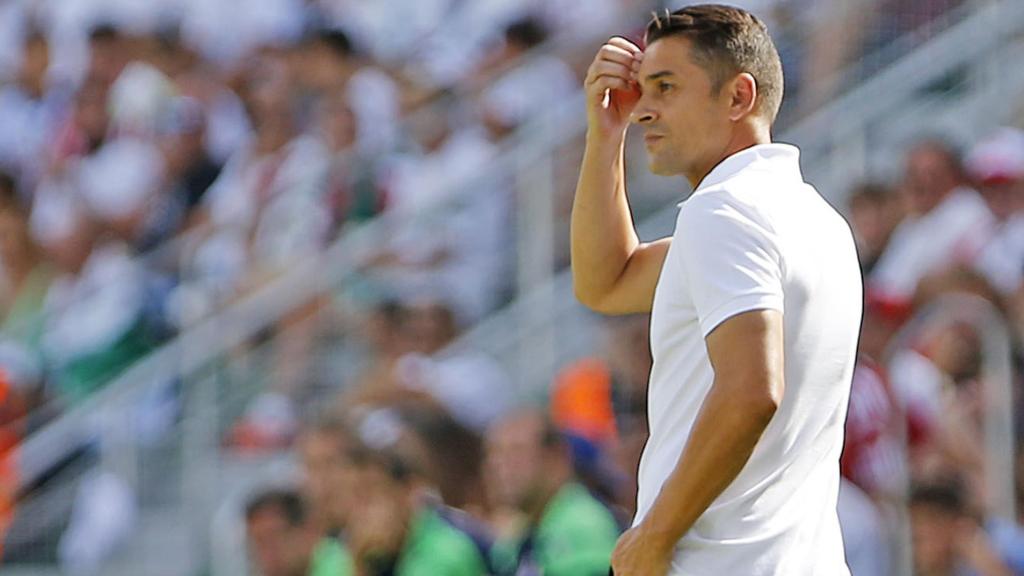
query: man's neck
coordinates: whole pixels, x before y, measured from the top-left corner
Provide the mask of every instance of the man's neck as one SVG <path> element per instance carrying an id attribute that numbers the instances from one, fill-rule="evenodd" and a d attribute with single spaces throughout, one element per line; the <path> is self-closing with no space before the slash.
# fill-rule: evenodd
<path id="1" fill-rule="evenodd" d="M 705 178 L 720 164 L 726 159 L 739 152 L 757 145 L 770 144 L 771 140 L 770 129 L 752 126 L 743 130 L 737 130 L 723 149 L 706 164 L 693 174 L 688 176 L 691 185 L 695 190 Z"/>

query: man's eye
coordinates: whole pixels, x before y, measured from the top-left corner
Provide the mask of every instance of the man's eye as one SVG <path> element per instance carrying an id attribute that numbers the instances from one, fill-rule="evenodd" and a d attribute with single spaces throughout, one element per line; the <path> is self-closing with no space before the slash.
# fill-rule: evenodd
<path id="1" fill-rule="evenodd" d="M 661 93 L 665 93 L 670 90 L 673 86 L 669 83 L 665 82 L 660 82 L 657 84 L 657 88 L 660 94 Z"/>

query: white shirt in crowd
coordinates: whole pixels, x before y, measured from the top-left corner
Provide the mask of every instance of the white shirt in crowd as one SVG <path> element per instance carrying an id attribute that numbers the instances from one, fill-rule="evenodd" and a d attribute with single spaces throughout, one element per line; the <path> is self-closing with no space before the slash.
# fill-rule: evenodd
<path id="1" fill-rule="evenodd" d="M 722 161 L 681 206 L 673 242 L 666 257 L 653 304 L 651 344 L 654 361 L 649 384 L 650 437 L 640 464 L 637 524 L 644 519 L 679 459 L 714 377 L 704 340 L 720 323 L 737 314 L 761 308 L 783 312 L 785 384 L 783 400 L 741 473 L 702 515 L 678 545 L 670 574 L 676 576 L 743 574 L 747 576 L 848 576 L 836 507 L 840 480 L 838 463 L 844 440 L 844 428 L 862 310 L 862 285 L 850 227 L 801 176 L 798 150 L 790 145 L 770 144 L 746 149 Z"/>
<path id="2" fill-rule="evenodd" d="M 971 237 L 976 231 L 991 226 L 992 216 L 984 201 L 974 190 L 967 188 L 958 188 L 929 213 L 916 218 L 908 218 L 899 225 L 873 271 L 870 281 L 871 288 L 886 300 L 903 301 L 911 298 L 920 280 L 929 274 L 969 256 Z"/>

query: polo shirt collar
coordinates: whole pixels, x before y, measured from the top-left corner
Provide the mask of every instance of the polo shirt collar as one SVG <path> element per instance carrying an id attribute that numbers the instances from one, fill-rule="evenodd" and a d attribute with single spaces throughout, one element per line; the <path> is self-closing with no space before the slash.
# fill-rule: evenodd
<path id="1" fill-rule="evenodd" d="M 793 145 L 781 143 L 771 143 L 752 146 L 739 151 L 725 158 L 709 172 L 697 187 L 695 192 L 717 185 L 727 180 L 741 171 L 755 164 L 768 163 L 773 164 L 773 169 L 784 173 L 788 171 L 802 178 L 799 163 L 799 149 Z"/>

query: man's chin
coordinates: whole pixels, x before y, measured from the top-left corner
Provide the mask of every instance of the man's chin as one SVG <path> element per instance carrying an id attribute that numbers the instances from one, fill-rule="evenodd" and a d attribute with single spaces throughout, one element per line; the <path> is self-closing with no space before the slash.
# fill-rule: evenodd
<path id="1" fill-rule="evenodd" d="M 654 174 L 660 176 L 674 176 L 679 174 L 679 171 L 674 169 L 671 165 L 652 156 L 649 160 L 648 167 L 649 165 L 649 171 Z"/>

